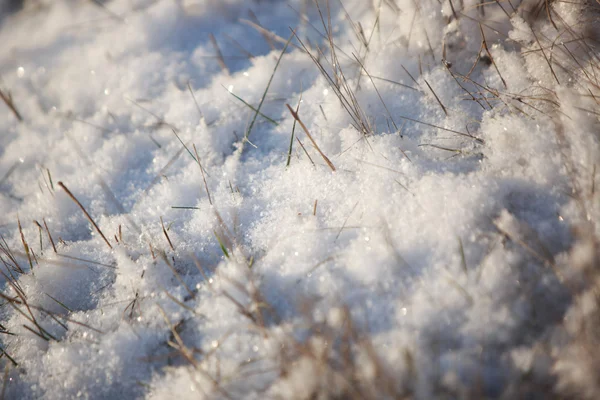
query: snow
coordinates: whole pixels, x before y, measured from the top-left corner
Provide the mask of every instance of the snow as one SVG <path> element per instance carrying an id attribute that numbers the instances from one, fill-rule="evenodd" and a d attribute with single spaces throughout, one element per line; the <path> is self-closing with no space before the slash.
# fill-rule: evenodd
<path id="1" fill-rule="evenodd" d="M 0 89 L 13 97 L 0 104 L 0 366 L 4 399 L 200 398 L 546 398 L 552 395 L 594 399 L 598 389 L 598 328 L 589 323 L 598 319 L 600 215 L 598 168 L 600 158 L 598 61 L 598 5 L 592 1 L 544 2 L 513 0 L 509 2 L 385 0 L 381 1 L 231 0 L 26 0 L 20 9 L 10 1 L 0 2 Z M 295 109 L 311 138 L 287 108 Z M 305 49 L 325 67 L 323 75 Z M 349 99 L 344 107 L 336 94 Z"/>

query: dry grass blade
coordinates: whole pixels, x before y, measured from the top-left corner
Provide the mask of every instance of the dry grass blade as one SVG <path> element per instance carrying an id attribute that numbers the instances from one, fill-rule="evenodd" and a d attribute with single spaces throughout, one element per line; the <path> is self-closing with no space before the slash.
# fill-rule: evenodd
<path id="1" fill-rule="evenodd" d="M 79 145 L 79 143 L 74 139 L 69 134 L 65 133 L 65 137 L 67 137 L 76 152 L 79 156 L 94 172 L 94 174 L 107 199 L 116 207 L 120 214 L 124 214 L 131 227 L 135 229 L 139 233 L 141 233 L 140 228 L 132 218 L 126 211 L 122 203 L 118 200 L 116 195 L 110 188 L 108 184 L 98 171 L 100 170 L 83 150 Z"/>
<path id="2" fill-rule="evenodd" d="M 259 32 L 263 37 L 266 43 L 267 43 L 271 50 L 275 50 L 275 46 L 273 42 L 273 40 L 270 35 L 267 34 L 266 31 L 259 31 Z M 248 11 L 249 18 L 250 17 L 254 24 L 258 25 L 256 26 L 261 26 L 261 24 L 258 18 L 254 12 L 250 8 Z"/>
<path id="3" fill-rule="evenodd" d="M 222 295 L 225 297 L 234 304 L 237 308 L 239 313 L 247 318 L 255 325 L 259 325 L 259 322 L 254 314 L 238 301 L 230 294 L 226 291 L 222 291 Z"/>
<path id="4" fill-rule="evenodd" d="M 105 334 L 106 332 L 93 327 L 85 323 L 75 320 L 64 315 L 59 314 L 48 310 L 42 307 L 31 305 L 30 307 L 46 314 L 52 318 L 58 323 L 66 329 L 69 329 L 64 324 L 60 323 L 57 319 L 59 318 L 71 323 L 78 325 L 95 332 L 101 334 Z M 52 298 L 53 300 L 58 302 L 61 306 L 66 308 L 63 304 L 57 301 L 56 299 Z"/>
<path id="5" fill-rule="evenodd" d="M 154 117 L 156 120 L 155 124 L 152 125 L 153 128 L 156 129 L 163 126 L 166 126 L 176 130 L 177 128 L 172 124 L 168 122 L 163 118 L 158 115 L 149 109 L 140 104 L 140 102 L 130 98 L 124 95 L 125 100 L 129 101 L 141 110 Z M 161 146 L 154 138 L 150 137 L 151 139 L 158 148 L 161 148 Z"/>
<path id="6" fill-rule="evenodd" d="M 113 18 L 119 21 L 124 23 L 125 19 L 114 12 L 107 7 L 102 1 L 98 0 L 88 0 L 93 3 L 98 7 L 101 8 L 104 12 Z"/>
<path id="7" fill-rule="evenodd" d="M 455 20 L 458 20 L 458 17 L 452 0 L 449 0 L 449 2 L 453 16 Z"/>
<path id="8" fill-rule="evenodd" d="M 40 252 L 43 256 L 43 246 L 42 233 L 43 229 L 41 225 L 37 220 L 33 220 L 34 224 L 38 227 L 39 237 Z"/>
<path id="9" fill-rule="evenodd" d="M 327 21 L 317 1 L 315 3 L 325 32 L 322 36 L 326 39 L 329 51 L 330 60 L 317 45 L 317 57 L 311 53 L 298 35 L 295 35 L 301 45 L 320 71 L 321 75 L 325 78 L 344 109 L 351 119 L 355 129 L 365 135 L 369 135 L 373 130 L 355 95 L 355 90 L 351 88 L 337 55 L 339 52 L 346 56 L 353 62 L 356 62 L 353 58 L 346 55 L 335 43 L 333 37 L 333 31 L 328 2 L 327 5 Z M 328 65 L 327 69 L 321 60 L 325 60 Z"/>
<path id="10" fill-rule="evenodd" d="M 538 250 L 521 238 L 516 234 L 509 232 L 501 227 L 498 223 L 492 221 L 493 224 L 500 233 L 508 239 L 522 247 L 526 251 L 536 259 L 548 267 L 552 269 L 556 277 L 560 282 L 568 287 L 570 286 L 560 270 L 558 266 L 553 259 L 552 255 L 541 254 Z"/>
<path id="11" fill-rule="evenodd" d="M 463 244 L 462 240 L 459 235 L 458 237 L 459 251 L 460 252 L 461 262 L 462 267 L 465 274 L 468 278 L 468 268 Z"/>
<path id="12" fill-rule="evenodd" d="M 270 77 L 266 87 L 264 91 L 260 102 L 256 110 L 253 118 L 251 122 L 245 135 L 245 139 L 248 140 L 261 108 L 264 102 L 269 89 L 276 72 L 285 53 L 291 41 L 295 34 L 293 30 L 292 33 L 286 43 L 278 58 L 273 71 Z"/>
<path id="13" fill-rule="evenodd" d="M 481 53 L 484 48 L 484 45 L 482 40 L 479 51 L 477 52 L 477 56 L 475 60 L 470 69 L 466 75 L 467 78 L 469 78 L 475 69 L 481 58 Z"/>
<path id="14" fill-rule="evenodd" d="M 109 248 L 112 249 L 111 245 L 96 223 L 92 218 L 90 214 L 88 213 L 84 207 L 64 184 L 63 182 L 58 182 L 58 184 L 67 194 L 79 207 L 93 226 L 103 239 Z"/>
<path id="15" fill-rule="evenodd" d="M 313 144 L 315 148 L 331 169 L 331 170 L 335 172 L 337 170 L 333 164 L 329 159 L 321 150 L 305 125 L 300 119 L 298 115 L 292 108 L 289 104 L 285 104 L 294 118 L 300 125 L 303 129 L 307 136 Z"/>
<path id="16" fill-rule="evenodd" d="M 129 319 L 132 320 L 135 311 L 135 307 L 138 306 L 139 313 L 141 314 L 140 307 L 138 302 L 139 296 L 139 292 L 135 290 L 135 294 L 133 300 L 129 302 L 125 308 L 122 313 L 123 318 L 125 318 L 125 314 L 129 309 Z"/>
<path id="17" fill-rule="evenodd" d="M 461 136 L 464 136 L 474 140 L 481 144 L 485 143 L 483 139 L 477 137 L 470 134 L 450 129 L 446 128 L 433 124 L 418 120 L 410 117 L 399 115 L 400 118 L 413 122 L 424 125 L 443 130 L 449 132 L 457 134 Z"/>
<path id="18" fill-rule="evenodd" d="M 591 176 L 591 187 L 590 191 L 592 198 L 595 194 L 595 184 L 596 180 L 597 164 L 594 164 Z"/>
<path id="19" fill-rule="evenodd" d="M 1 269 L 0 274 L 9 284 L 14 289 L 17 294 L 18 297 L 23 297 L 24 299 L 25 295 L 24 292 L 22 288 L 19 284 L 15 277 L 10 270 L 7 269 L 8 273 L 8 274 L 4 273 Z"/>
<path id="20" fill-rule="evenodd" d="M 505 9 L 501 4 L 500 1 L 502 0 L 494 0 L 496 4 L 503 12 L 506 16 L 506 17 L 510 19 L 511 17 L 511 16 Z M 510 2 L 509 0 L 508 2 L 511 7 L 512 7 L 514 13 L 516 11 Z"/>
<path id="21" fill-rule="evenodd" d="M 274 119 L 266 115 L 258 110 L 258 109 L 247 102 L 242 98 L 234 93 L 230 90 L 224 86 L 223 86 L 231 95 L 241 102 L 246 106 L 256 113 L 258 113 L 258 114 L 269 122 L 277 126 L 279 123 Z"/>
<path id="22" fill-rule="evenodd" d="M 401 64 L 401 67 L 405 72 L 411 79 L 416 85 L 420 86 L 420 84 L 418 82 L 408 70 Z"/>
<path id="23" fill-rule="evenodd" d="M 442 109 L 445 115 L 448 116 L 448 112 L 446 108 L 437 95 L 427 80 L 424 79 L 425 82 L 427 86 L 430 90 L 434 96 L 438 103 Z"/>
<path id="24" fill-rule="evenodd" d="M 193 148 L 195 153 L 196 159 L 200 169 L 201 174 L 203 179 L 204 185 L 210 205 L 214 205 L 213 204 L 210 192 L 207 183 L 203 166 L 202 165 L 195 144 L 193 144 Z"/>
<path id="25" fill-rule="evenodd" d="M 24 236 L 20 220 L 18 216 L 17 217 L 18 227 L 20 235 L 21 240 L 30 266 L 30 269 L 33 270 L 33 264 L 31 258 L 29 245 L 27 243 Z"/>
<path id="26" fill-rule="evenodd" d="M 302 21 L 304 23 L 309 25 L 314 31 L 318 35 L 325 40 L 329 41 L 329 35 L 325 34 L 320 31 L 313 25 L 305 14 L 301 14 L 296 10 L 293 7 L 289 6 L 298 16 Z M 353 60 L 341 47 L 334 43 L 334 47 L 336 51 L 337 51 L 349 60 Z M 306 38 L 307 43 L 308 43 L 310 48 L 313 49 L 318 46 L 312 44 L 309 38 Z M 308 48 L 307 48 L 302 45 L 302 47 L 298 47 L 302 52 L 308 52 Z M 324 26 L 327 31 L 326 25 L 324 25 Z M 317 5 L 318 7 L 318 2 Z"/>
<path id="27" fill-rule="evenodd" d="M 301 141 L 296 137 L 296 139 L 298 143 L 301 147 L 304 152 L 313 166 L 314 168 L 315 164 L 310 155 L 307 151 L 305 147 Z"/>
<path id="28" fill-rule="evenodd" d="M 548 57 L 547 57 L 546 53 L 543 48 L 533 27 L 530 27 L 532 33 L 538 45 L 543 56 L 546 61 L 553 76 L 557 83 L 558 84 L 560 85 L 560 82 L 552 66 L 552 64 Z"/>
<path id="29" fill-rule="evenodd" d="M 251 52 L 246 49 L 236 40 L 230 36 L 226 34 L 223 35 L 240 51 L 240 52 L 246 56 L 249 60 L 254 58 L 255 57 Z"/>
<path id="30" fill-rule="evenodd" d="M 448 64 L 445 64 L 446 68 L 446 69 L 450 74 L 454 80 L 457 85 L 474 101 L 477 102 L 482 109 L 486 110 L 486 109 L 485 105 L 481 102 L 479 98 L 474 95 L 458 80 L 456 76 L 453 72 Z M 493 108 L 489 102 L 484 97 L 484 101 L 489 105 L 490 109 Z"/>
<path id="31" fill-rule="evenodd" d="M 194 254 L 190 255 L 192 256 L 195 265 L 198 270 L 203 278 L 205 282 L 207 282 L 211 283 L 204 268 L 198 259 Z M 209 289 L 214 292 L 214 288 L 210 284 Z"/>
<path id="32" fill-rule="evenodd" d="M 436 64 L 437 63 L 429 35 L 429 34 L 424 23 L 422 26 L 423 34 L 424 32 L 425 36 L 428 46 L 429 53 L 432 59 L 434 64 Z M 417 0 L 413 0 L 413 4 L 415 5 L 416 11 L 421 19 L 423 20 L 422 17 L 421 11 L 422 11 L 418 4 L 419 3 Z M 421 73 L 422 75 L 422 70 Z"/>
<path id="33" fill-rule="evenodd" d="M 58 304 L 68 312 L 72 312 L 72 310 L 68 307 L 65 304 L 54 297 L 47 293 L 43 293 L 51 299 Z"/>
<path id="34" fill-rule="evenodd" d="M 7 106 L 11 111 L 18 121 L 22 123 L 23 119 L 21 115 L 17 109 L 14 103 L 14 101 L 10 92 L 4 93 L 0 88 L 0 97 Z"/>
<path id="35" fill-rule="evenodd" d="M 215 50 L 217 57 L 218 63 L 222 70 L 228 74 L 230 72 L 224 60 L 224 58 L 216 39 L 212 33 L 209 36 L 211 43 L 213 46 Z"/>
<path id="36" fill-rule="evenodd" d="M 112 269 L 116 269 L 117 267 L 113 265 L 103 263 L 91 260 L 73 256 L 68 255 L 64 254 L 56 254 L 60 257 L 69 259 L 100 266 Z M 50 261 L 48 260 L 44 260 L 48 262 Z M 42 260 L 43 262 L 43 259 L 39 259 Z M 55 263 L 58 264 L 60 263 Z"/>
<path id="37" fill-rule="evenodd" d="M 11 268 L 7 268 L 8 272 L 12 269 L 20 273 L 24 273 L 23 269 L 19 265 L 14 255 L 3 236 L 0 233 L 0 240 L 1 238 L 0 247 L 0 252 L 4 254 L 8 259 L 10 263 Z M 4 259 L 0 257 L 0 259 L 6 267 L 10 265 Z"/>
<path id="38" fill-rule="evenodd" d="M 170 331 L 172 336 L 176 343 L 169 340 L 168 344 L 180 353 L 190 364 L 195 370 L 199 372 L 205 377 L 211 381 L 217 391 L 227 399 L 232 399 L 232 396 L 224 389 L 221 386 L 217 380 L 205 371 L 202 368 L 194 356 L 194 351 L 185 345 L 175 326 L 171 322 L 168 316 L 164 310 L 160 305 L 157 305 L 158 308 Z"/>
<path id="39" fill-rule="evenodd" d="M 415 91 L 420 92 L 419 89 L 417 89 L 413 87 L 396 81 L 389 79 L 381 77 L 370 75 L 369 76 L 370 78 L 375 80 L 379 80 L 385 82 Z"/>
<path id="40" fill-rule="evenodd" d="M 555 30 L 559 31 L 559 30 L 556 24 L 553 19 L 552 15 L 552 11 L 550 6 L 550 2 L 553 0 L 544 0 L 545 2 L 545 7 L 547 15 L 548 18 Z"/>
<path id="41" fill-rule="evenodd" d="M 194 155 L 188 147 L 183 141 L 177 133 L 176 129 L 172 128 L 171 129 L 172 131 L 178 140 L 182 145 L 185 150 L 187 151 L 190 156 L 194 161 L 198 162 L 198 161 Z"/>
<path id="42" fill-rule="evenodd" d="M 88 265 L 82 265 L 77 263 L 65 261 L 58 260 L 51 258 L 46 258 L 38 257 L 37 260 L 38 264 L 41 263 L 45 263 L 50 265 L 54 265 L 62 267 L 79 268 L 86 268 L 93 272 L 98 272 L 94 269 L 93 269 Z M 100 266 L 112 269 L 116 269 L 115 266 L 94 261 L 72 256 L 67 255 L 63 254 L 55 254 L 59 257 L 91 264 Z M 14 253 L 20 257 L 26 257 L 25 253 L 19 252 Z M 0 274 L 4 274 L 1 270 Z"/>
<path id="43" fill-rule="evenodd" d="M 164 222 L 162 216 L 160 218 L 163 233 L 167 240 L 170 247 L 174 252 L 175 250 L 175 249 L 169 236 L 165 227 Z"/>
<path id="44" fill-rule="evenodd" d="M 76 122 L 84 124 L 95 128 L 106 133 L 112 132 L 111 131 L 111 129 L 98 125 L 82 119 L 76 117 L 69 113 L 64 117 L 74 122 Z"/>
<path id="45" fill-rule="evenodd" d="M 186 290 L 190 296 L 191 298 L 195 298 L 195 294 L 194 293 L 185 282 L 181 277 L 177 270 L 175 268 L 169 261 L 164 251 L 159 251 L 160 256 L 169 268 L 172 271 L 176 278 L 179 282 Z"/>
<path id="46" fill-rule="evenodd" d="M 506 82 L 502 76 L 492 55 L 488 47 L 486 39 L 484 33 L 483 28 L 481 24 L 479 24 L 480 31 L 482 36 L 482 44 L 486 52 L 501 80 L 505 88 L 507 88 L 507 86 Z"/>
<path id="47" fill-rule="evenodd" d="M 227 249 L 227 247 L 221 238 L 217 233 L 216 231 L 213 231 L 213 233 L 219 244 L 221 250 L 226 258 L 229 259 L 230 257 L 229 252 Z"/>
<path id="48" fill-rule="evenodd" d="M 0 294 L 0 298 L 4 299 L 20 314 L 34 325 L 38 330 L 36 333 L 32 328 L 27 327 L 30 331 L 34 333 L 43 339 L 47 341 L 51 339 L 56 341 L 57 339 L 41 326 L 37 321 L 32 311 L 33 306 L 32 308 L 28 303 L 24 295 L 17 290 L 17 298 L 12 298 L 1 293 Z M 27 310 L 27 314 L 17 306 L 17 304 L 24 305 Z M 9 281 L 9 282 L 14 288 L 14 284 Z"/>
<path id="49" fill-rule="evenodd" d="M 188 89 L 193 100 L 197 110 L 201 120 L 202 118 L 203 120 L 204 116 L 202 112 L 195 96 L 193 90 L 191 86 L 191 83 L 188 79 L 187 85 Z"/>
<path id="50" fill-rule="evenodd" d="M 0 185 L 3 185 L 9 178 L 12 174 L 18 167 L 21 163 L 19 160 L 12 165 L 0 180 Z"/>
<path id="51" fill-rule="evenodd" d="M 455 149 L 437 145 L 433 144 L 420 144 L 419 147 L 424 146 L 432 147 L 437 149 L 451 152 L 458 153 L 462 153 L 462 150 L 458 149 Z"/>
<path id="52" fill-rule="evenodd" d="M 10 369 L 10 364 L 7 364 L 5 367 L 4 373 L 2 381 L 2 388 L 0 392 L 0 400 L 5 400 L 6 390 L 8 382 L 8 376 Z M 0 350 L 2 355 L 6 354 L 2 348 L 0 346 Z M 14 365 L 14 360 L 7 355 L 7 356 L 13 363 Z"/>
<path id="53" fill-rule="evenodd" d="M 338 241 L 337 240 L 346 226 L 347 223 L 349 219 L 358 205 L 359 203 L 359 201 L 357 201 L 346 218 L 342 226 L 339 230 L 336 236 L 334 241 Z M 315 210 L 316 208 L 316 202 L 315 204 Z"/>
<path id="54" fill-rule="evenodd" d="M 185 309 L 191 312 L 196 316 L 198 316 L 203 317 L 203 316 L 197 313 L 196 310 L 180 301 L 171 294 L 165 289 L 164 288 L 164 292 L 168 298 L 176 304 Z"/>
<path id="55" fill-rule="evenodd" d="M 294 120 L 292 128 L 292 130 L 289 147 L 288 152 L 287 160 L 286 164 L 286 168 L 290 166 L 291 161 L 291 157 L 293 148 L 293 143 L 295 135 L 295 130 L 297 122 L 298 121 Z M 300 104 L 302 100 L 302 95 L 301 93 L 296 109 L 296 113 L 300 112 L 299 111 Z"/>
<path id="56" fill-rule="evenodd" d="M 159 172 L 151 182 L 144 190 L 143 194 L 148 194 L 149 192 L 165 175 L 167 171 L 178 159 L 181 155 L 185 149 L 185 147 L 181 147 L 167 163 Z"/>
<path id="57" fill-rule="evenodd" d="M 358 63 L 365 73 L 369 78 L 378 97 L 380 101 L 387 113 L 396 131 L 400 131 L 396 124 L 391 113 L 388 108 L 379 91 L 372 77 L 366 69 L 364 65 L 357 56 L 353 54 L 353 55 Z"/>
<path id="58" fill-rule="evenodd" d="M 239 21 L 255 29 L 264 36 L 276 41 L 285 44 L 288 40 L 267 30 L 261 26 L 249 20 L 245 19 L 240 19 Z M 291 46 L 304 52 L 305 50 L 298 46 L 292 43 L 290 43 Z"/>
<path id="59" fill-rule="evenodd" d="M 5 348 L 0 347 L 0 350 L 1 354 L 6 356 L 11 362 L 14 366 L 18 366 L 18 363 L 3 349 Z M 6 384 L 6 380 L 5 379 L 4 385 Z M 6 370 L 5 372 L 5 376 L 7 374 Z M 3 387 L 3 391 L 4 393 L 4 389 Z M 7 368 L 8 370 L 8 365 Z"/>
<path id="60" fill-rule="evenodd" d="M 176 329 L 176 327 L 172 324 L 163 308 L 159 304 L 157 306 L 170 331 L 177 344 L 176 346 L 172 346 L 180 352 L 184 357 L 194 368 L 198 369 L 199 367 L 198 363 L 193 354 L 185 345 L 179 334 Z"/>

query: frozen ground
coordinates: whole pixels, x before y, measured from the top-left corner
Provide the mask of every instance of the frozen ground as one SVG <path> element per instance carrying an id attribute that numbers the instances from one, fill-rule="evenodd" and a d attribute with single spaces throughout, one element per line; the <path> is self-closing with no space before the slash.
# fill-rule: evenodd
<path id="1" fill-rule="evenodd" d="M 315 3 L 309 0 L 29 0 L 15 13 L 4 0 L 0 22 L 0 192 L 0 363 L 1 399 L 378 398 L 596 398 L 599 388 L 599 226 L 600 96 L 599 5 L 595 1 L 350 0 Z M 309 136 L 286 105 L 296 111 Z"/>

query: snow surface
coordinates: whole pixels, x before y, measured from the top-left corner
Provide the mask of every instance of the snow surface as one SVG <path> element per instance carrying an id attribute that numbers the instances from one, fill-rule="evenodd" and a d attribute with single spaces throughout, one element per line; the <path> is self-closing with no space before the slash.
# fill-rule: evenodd
<path id="1" fill-rule="evenodd" d="M 347 0 L 318 3 L 302 0 L 30 0 L 16 13 L 4 1 L 0 14 L 0 90 L 10 95 L 22 119 L 0 102 L 0 267 L 3 298 L 0 313 L 2 394 L 10 399 L 201 398 L 545 398 L 553 392 L 592 398 L 598 393 L 598 362 L 577 338 L 597 348 L 599 332 L 580 333 L 587 317 L 597 321 L 598 255 L 598 163 L 600 159 L 598 5 L 591 1 L 551 2 L 551 15 L 532 11 L 540 2 L 511 0 L 479 6 L 480 1 Z M 302 45 L 333 75 L 330 31 L 346 82 L 342 92 L 360 104 L 360 130 Z M 285 106 L 296 108 L 319 151 Z M 79 201 L 99 227 L 97 231 L 59 182 Z M 275 68 L 292 28 L 298 33 Z M 483 30 L 492 59 L 481 46 Z"/>

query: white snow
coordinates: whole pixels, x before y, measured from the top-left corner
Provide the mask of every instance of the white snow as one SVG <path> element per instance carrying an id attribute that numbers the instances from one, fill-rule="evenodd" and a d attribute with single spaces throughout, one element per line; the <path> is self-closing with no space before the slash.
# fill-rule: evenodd
<path id="1" fill-rule="evenodd" d="M 597 395 L 600 330 L 590 322 L 598 318 L 600 119 L 598 74 L 600 6 L 593 1 L 553 2 L 537 1 L 415 0 L 285 0 L 28 0 L 16 11 L 11 1 L 0 2 L 0 108 L 0 373 L 2 399 L 200 398 L 545 398 L 558 395 L 592 399 Z M 295 121 L 286 104 L 296 111 L 311 136 Z M 65 188 L 78 200 L 99 229 L 95 228 Z M 325 76 L 304 49 L 323 65 Z M 288 50 L 281 51 L 294 29 Z"/>

